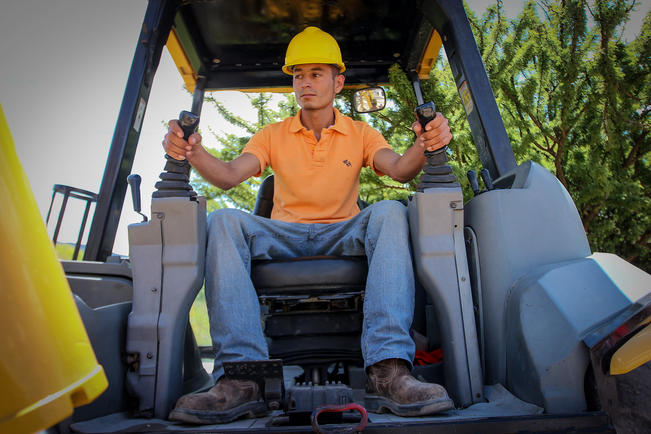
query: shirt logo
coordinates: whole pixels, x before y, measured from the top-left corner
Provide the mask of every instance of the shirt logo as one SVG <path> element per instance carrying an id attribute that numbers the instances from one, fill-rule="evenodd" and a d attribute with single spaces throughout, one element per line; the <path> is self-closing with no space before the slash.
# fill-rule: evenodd
<path id="1" fill-rule="evenodd" d="M 344 161 L 343 159 L 343 163 L 347 166 L 350 167 L 352 166 L 351 162 L 346 159 Z"/>

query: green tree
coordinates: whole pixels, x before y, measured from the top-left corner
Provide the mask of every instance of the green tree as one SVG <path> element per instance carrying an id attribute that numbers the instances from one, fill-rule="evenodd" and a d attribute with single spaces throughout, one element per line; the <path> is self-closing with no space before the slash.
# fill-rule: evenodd
<path id="1" fill-rule="evenodd" d="M 635 5 L 634 1 L 545 0 L 537 2 L 529 1 L 516 19 L 510 20 L 504 16 L 501 1 L 489 8 L 480 19 L 469 11 L 469 17 L 518 162 L 531 159 L 549 168 L 566 187 L 576 203 L 593 250 L 614 252 L 648 270 L 649 266 L 650 211 L 648 155 L 651 143 L 648 138 L 649 118 L 649 57 L 650 19 L 648 15 L 639 37 L 629 45 L 622 40 L 621 32 Z"/>
<path id="2" fill-rule="evenodd" d="M 651 267 L 648 245 L 651 235 L 651 202 L 648 189 L 651 179 L 648 156 L 651 145 L 649 136 L 651 33 L 651 16 L 647 16 L 639 36 L 630 45 L 622 40 L 622 29 L 634 8 L 634 0 L 541 0 L 526 3 L 521 13 L 514 20 L 505 17 L 501 0 L 488 8 L 481 18 L 466 8 L 517 162 L 533 160 L 550 169 L 569 191 L 577 206 L 593 250 L 614 252 L 648 271 Z M 471 194 L 464 172 L 481 167 L 452 75 L 444 60 L 439 59 L 429 78 L 421 83 L 425 100 L 435 101 L 439 110 L 448 118 L 454 137 L 450 147 L 451 165 L 463 187 L 467 199 Z M 346 115 L 367 121 L 381 132 L 395 151 L 401 153 L 413 143 L 413 109 L 416 105 L 412 86 L 404 72 L 396 65 L 390 69 L 389 103 L 384 110 L 368 115 L 352 113 L 350 91 L 345 91 L 336 99 L 336 106 Z M 252 135 L 263 126 L 296 114 L 298 107 L 292 94 L 286 94 L 276 108 L 270 108 L 270 94 L 249 96 L 258 116 L 256 122 L 247 122 L 229 111 L 213 98 L 207 98 L 231 124 L 242 129 L 245 134 L 217 136 L 222 148 L 210 152 L 227 161 L 236 157 Z M 259 181 L 255 177 L 226 192 L 211 186 L 197 177 L 195 187 L 212 201 L 209 209 L 230 206 L 252 210 Z M 383 199 L 403 199 L 415 190 L 416 180 L 402 185 L 365 168 L 361 175 L 360 197 L 368 203 Z"/>
<path id="3" fill-rule="evenodd" d="M 479 169 L 481 165 L 472 139 L 472 135 L 456 87 L 451 71 L 441 56 L 427 79 L 420 81 L 424 101 L 434 101 L 438 111 L 445 114 L 453 134 L 453 139 L 448 149 L 449 163 L 464 189 L 464 196 L 468 198 L 472 197 L 470 186 L 465 180 L 465 172 L 470 169 Z M 389 69 L 389 86 L 386 87 L 389 104 L 384 110 L 368 115 L 368 122 L 382 133 L 394 150 L 401 154 L 414 143 L 415 136 L 411 127 L 416 119 L 413 111 L 417 104 L 412 84 L 407 75 L 397 64 Z M 366 189 L 374 191 L 379 190 L 376 194 L 377 199 L 394 199 L 403 198 L 417 190 L 418 178 L 405 185 L 398 184 L 386 177 L 378 178 L 369 177 L 359 188 L 363 193 Z M 361 179 L 364 180 L 364 172 Z"/>
<path id="4" fill-rule="evenodd" d="M 225 135 L 209 130 L 216 138 L 221 146 L 217 149 L 207 149 L 211 154 L 224 161 L 230 161 L 240 155 L 241 151 L 252 136 L 259 130 L 266 125 L 296 114 L 298 110 L 298 106 L 293 95 L 289 94 L 284 95 L 284 100 L 279 103 L 275 109 L 269 107 L 273 96 L 268 93 L 260 93 L 247 95 L 257 115 L 255 122 L 250 122 L 235 114 L 211 95 L 206 95 L 205 102 L 213 104 L 223 118 L 232 125 L 242 130 L 245 135 L 238 135 L 231 133 Z M 206 197 L 208 201 L 207 206 L 209 212 L 219 208 L 232 207 L 252 211 L 254 206 L 258 188 L 262 179 L 271 173 L 271 169 L 267 168 L 263 173 L 260 178 L 252 177 L 235 187 L 226 191 L 210 184 L 197 174 L 194 175 L 192 184 L 198 193 Z"/>

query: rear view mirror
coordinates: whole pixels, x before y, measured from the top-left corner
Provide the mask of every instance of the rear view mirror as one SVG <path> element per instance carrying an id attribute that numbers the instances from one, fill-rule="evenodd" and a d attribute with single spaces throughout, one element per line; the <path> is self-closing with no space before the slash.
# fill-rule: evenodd
<path id="1" fill-rule="evenodd" d="M 386 94 L 382 87 L 375 86 L 356 90 L 353 95 L 353 100 L 354 110 L 359 113 L 369 113 L 381 110 L 386 106 Z"/>

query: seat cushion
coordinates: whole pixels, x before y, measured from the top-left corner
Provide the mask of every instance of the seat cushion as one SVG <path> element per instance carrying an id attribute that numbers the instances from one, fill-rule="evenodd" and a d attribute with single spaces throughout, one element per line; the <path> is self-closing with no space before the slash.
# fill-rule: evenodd
<path id="1" fill-rule="evenodd" d="M 258 294 L 267 296 L 274 295 L 325 294 L 358 291 L 362 291 L 366 285 L 367 267 L 367 261 L 365 256 L 359 257 L 343 257 L 319 256 L 277 260 L 253 261 L 252 266 L 251 277 Z"/>
<path id="2" fill-rule="evenodd" d="M 363 312 L 354 312 L 347 311 L 343 312 L 311 313 L 285 314 L 272 315 L 265 319 L 264 335 L 272 339 L 279 338 L 283 338 L 307 335 L 337 335 L 354 334 L 358 335 L 362 332 Z"/>
<path id="3" fill-rule="evenodd" d="M 329 335 L 307 336 L 298 336 L 286 339 L 283 338 L 273 339 L 269 346 L 269 357 L 282 359 L 284 364 L 289 365 L 293 364 L 302 365 L 326 365 L 338 362 L 346 362 L 358 365 L 363 367 L 363 360 L 360 347 L 360 337 L 358 333 L 357 335 Z"/>

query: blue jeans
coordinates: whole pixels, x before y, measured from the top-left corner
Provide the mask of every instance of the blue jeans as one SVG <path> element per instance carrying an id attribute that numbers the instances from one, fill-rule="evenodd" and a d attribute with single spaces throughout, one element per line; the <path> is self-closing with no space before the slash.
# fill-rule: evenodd
<path id="1" fill-rule="evenodd" d="M 406 207 L 395 201 L 381 201 L 366 208 L 349 220 L 330 224 L 313 224 L 291 223 L 264 218 L 234 209 L 219 209 L 209 216 L 205 287 L 212 340 L 216 357 L 213 376 L 217 379 L 223 374 L 222 361 L 268 360 L 268 351 L 261 324 L 259 302 L 250 278 L 251 259 L 278 259 L 322 255 L 345 256 L 367 256 L 369 267 L 365 295 L 361 348 L 366 367 L 388 358 L 400 358 L 412 363 L 415 347 L 409 333 L 414 311 L 414 280 L 409 241 L 409 232 Z"/>

